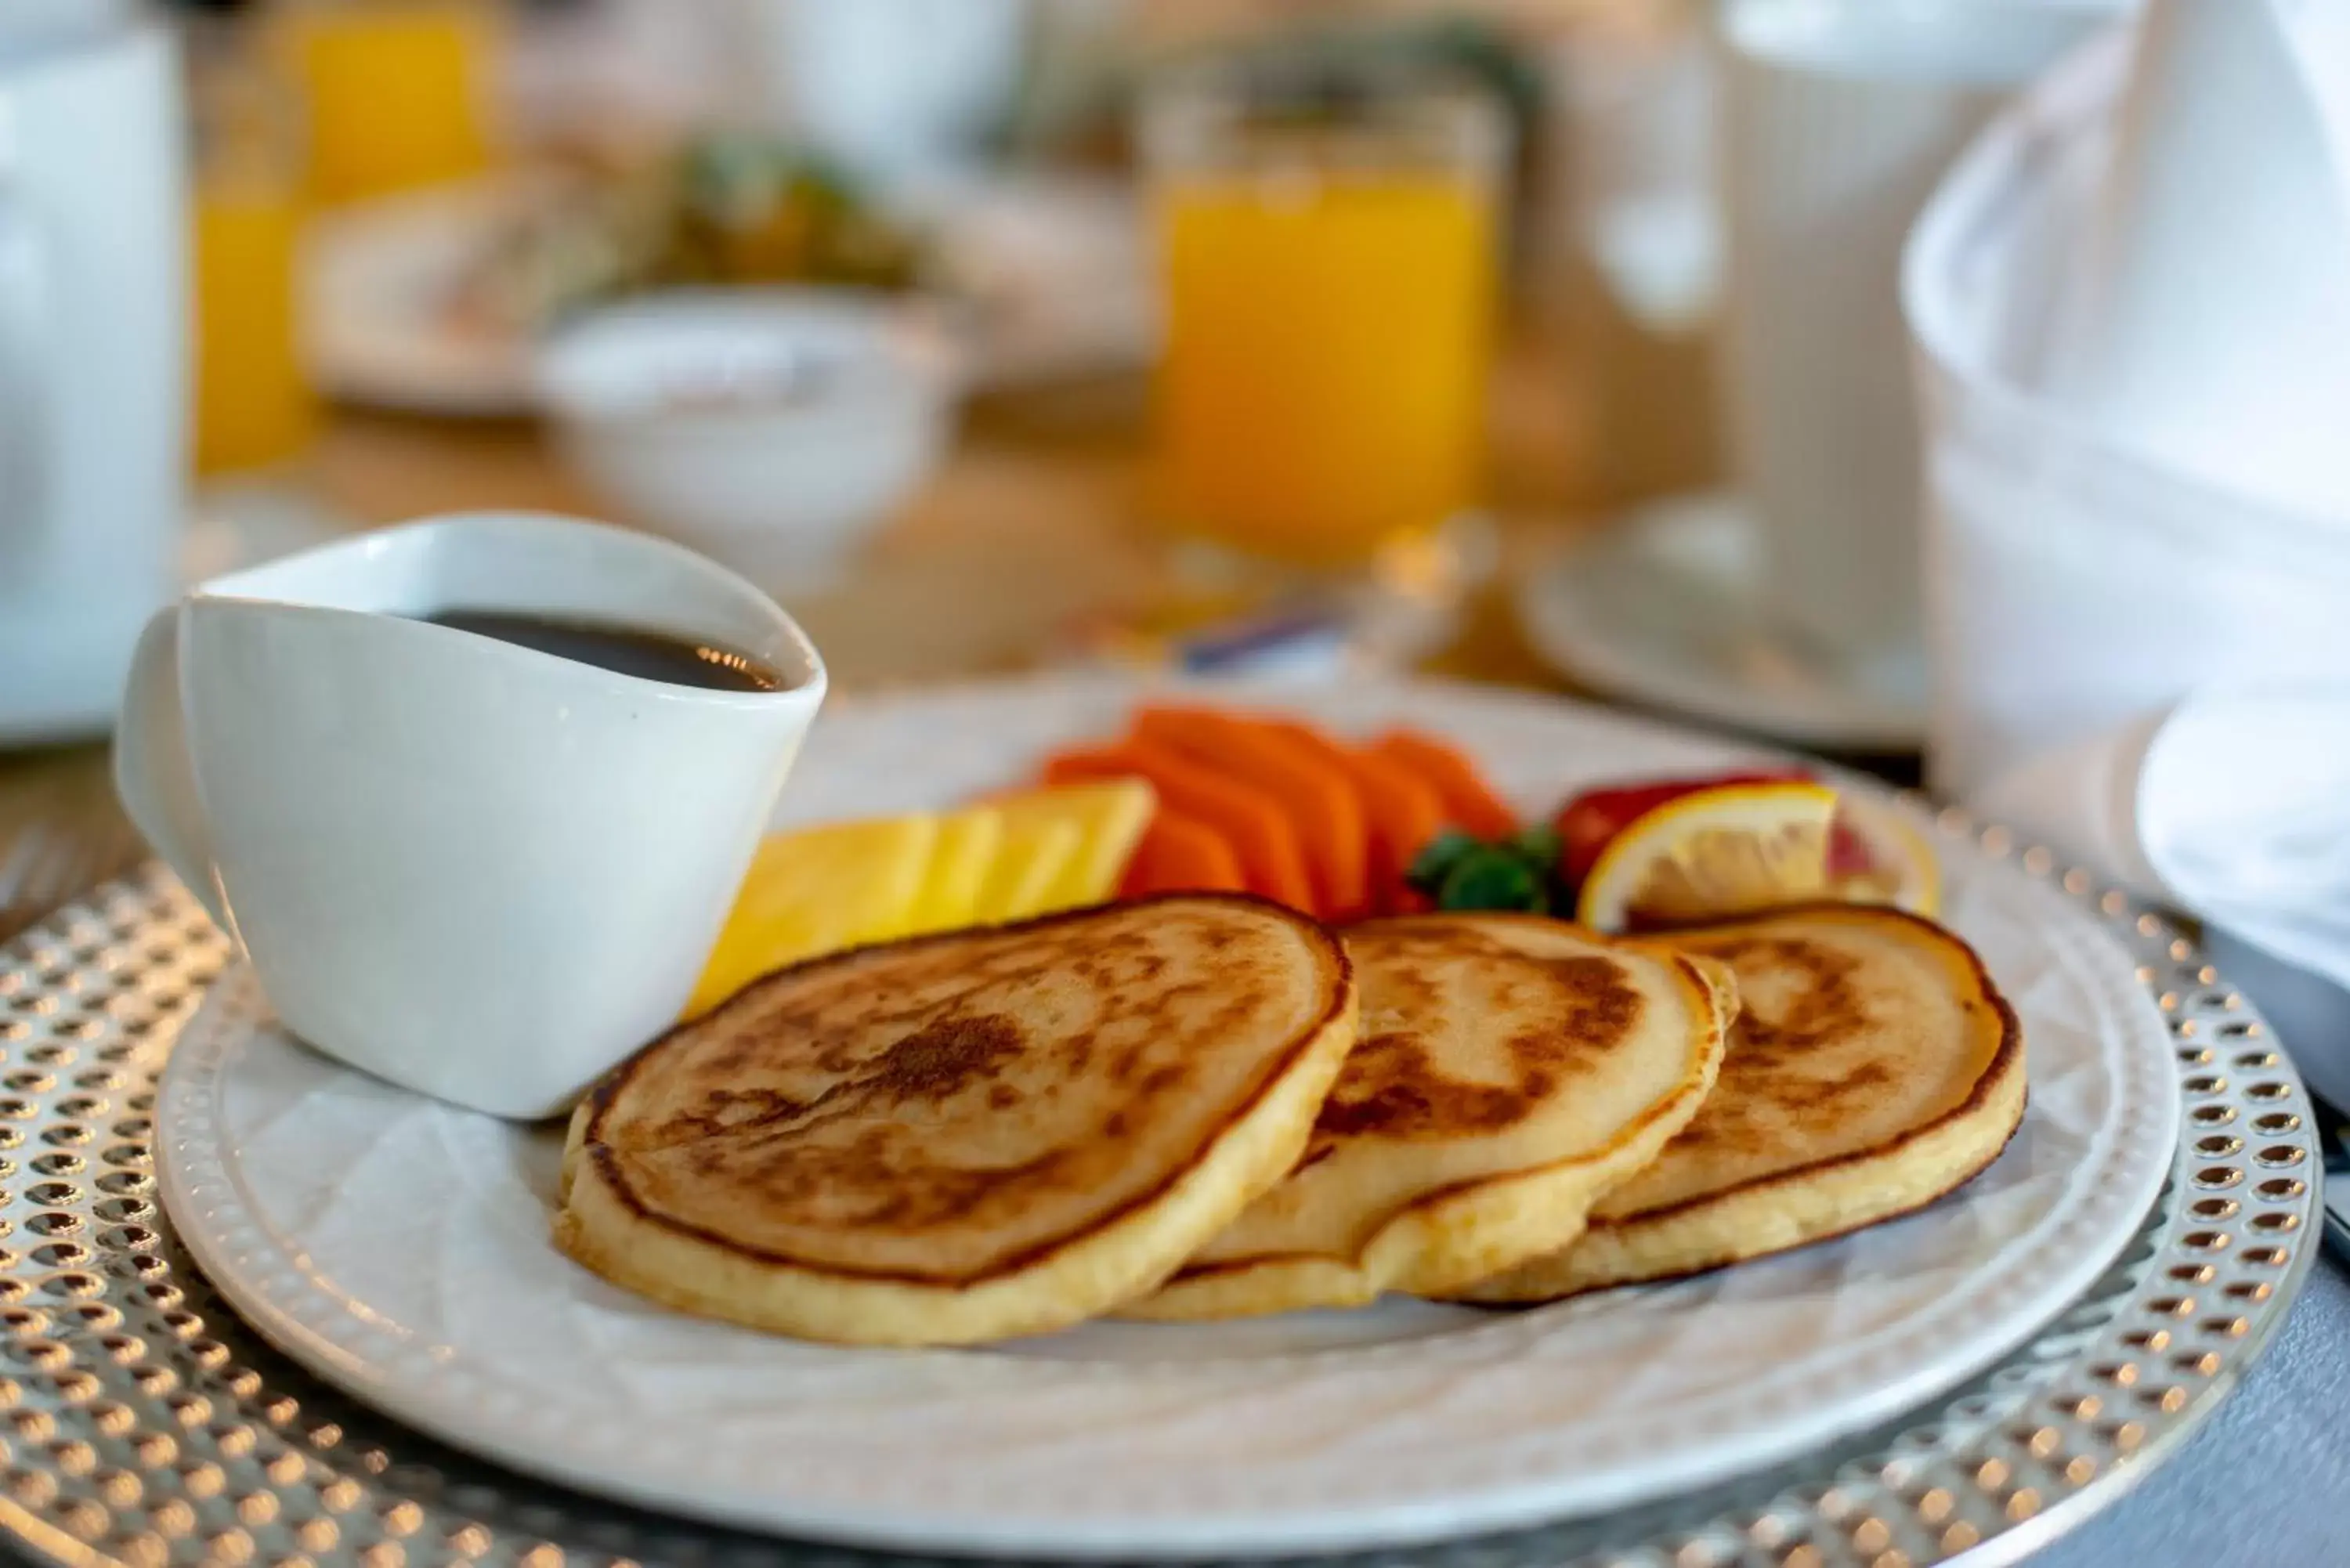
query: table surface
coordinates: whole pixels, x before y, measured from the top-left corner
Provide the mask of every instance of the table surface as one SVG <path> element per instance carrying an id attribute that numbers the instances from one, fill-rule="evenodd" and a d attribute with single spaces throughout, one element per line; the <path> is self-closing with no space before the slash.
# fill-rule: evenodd
<path id="1" fill-rule="evenodd" d="M 1145 602 L 1165 576 L 1164 546 L 1140 520 L 1139 386 L 1116 381 L 982 404 L 971 410 L 956 452 L 847 586 L 793 604 L 844 690 L 1023 668 L 1048 655 L 1053 629 L 1089 612 Z M 2049 1568 L 2165 1568 L 2350 1562 L 2350 1445 L 2341 1434 L 2350 1402 L 2350 1278 L 2331 1256 L 2320 1264 L 2280 1338 L 2228 1405 L 2152 1481 L 2038 1557 Z M 539 508 L 593 514 L 598 506 L 551 459 L 536 429 L 523 422 L 464 424 L 346 412 L 290 479 L 353 526 L 459 508 Z M 0 940 L 63 896 L 127 867 L 140 852 L 112 804 L 102 747 L 0 755 Z M 1586 426 L 1550 341 L 1530 333 L 1503 365 L 1495 407 L 1493 498 L 1502 543 L 1497 585 L 1604 503 L 1578 453 Z M 1471 596 L 1455 636 L 1429 663 L 1452 676 L 1563 689 L 1519 639 L 1498 585 Z M 35 826 L 49 834 L 42 856 L 26 849 Z"/>

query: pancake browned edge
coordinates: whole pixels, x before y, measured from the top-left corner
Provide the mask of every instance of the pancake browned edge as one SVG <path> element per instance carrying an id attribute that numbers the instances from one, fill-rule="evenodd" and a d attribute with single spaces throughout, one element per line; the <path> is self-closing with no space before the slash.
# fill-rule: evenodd
<path id="1" fill-rule="evenodd" d="M 1572 1241 L 1595 1199 L 1644 1167 L 1699 1108 L 1721 1061 L 1734 995 L 1722 967 L 1648 944 L 1615 941 L 1564 922 L 1521 915 L 1459 912 L 1365 922 L 1344 932 L 1363 992 L 1363 1037 L 1337 1080 L 1299 1169 L 1244 1213 L 1156 1295 L 1125 1308 L 1127 1315 L 1164 1320 L 1219 1318 L 1366 1303 L 1388 1290 L 1429 1293 L 1459 1289 Z"/>
<path id="2" fill-rule="evenodd" d="M 1674 1278 L 1825 1240 L 1915 1210 L 1962 1186 L 1995 1160 L 2022 1120 L 2027 1091 L 2020 1022 L 1970 946 L 1934 921 L 1887 909 L 1829 903 L 1672 932 L 1664 940 L 1728 963 L 1737 973 L 1743 1009 L 1712 1096 L 1655 1164 L 1600 1202 L 1579 1242 L 1467 1292 L 1461 1299 L 1493 1303 L 1545 1302 L 1619 1284 Z"/>
<path id="3" fill-rule="evenodd" d="M 1312 920 L 1269 902 L 1237 895 L 1173 895 L 1020 923 L 864 949 L 777 971 L 648 1047 L 601 1082 L 573 1116 L 556 1240 L 605 1277 L 668 1305 L 764 1329 L 849 1344 L 964 1344 L 1066 1327 L 1153 1288 L 1294 1164 L 1357 1029 L 1353 971 L 1337 940 Z"/>

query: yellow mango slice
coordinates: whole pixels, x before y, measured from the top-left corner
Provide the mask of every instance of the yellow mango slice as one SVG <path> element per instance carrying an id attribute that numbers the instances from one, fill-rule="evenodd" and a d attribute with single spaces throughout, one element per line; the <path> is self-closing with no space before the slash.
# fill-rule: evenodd
<path id="1" fill-rule="evenodd" d="M 976 806 L 941 817 L 929 867 L 899 934 L 909 936 L 965 928 L 974 923 L 986 879 L 998 861 L 1004 832 L 1003 814 L 991 806 Z"/>
<path id="2" fill-rule="evenodd" d="M 930 867 L 939 830 L 939 818 L 924 814 L 829 825 L 777 834 L 764 840 L 685 1010 L 689 1018 L 706 1011 L 762 974 L 786 964 L 887 937 L 902 926 Z"/>
<path id="3" fill-rule="evenodd" d="M 1016 832 L 1025 823 L 1060 821 L 1075 825 L 1079 834 L 1078 846 L 1042 893 L 1038 913 L 1103 902 L 1114 896 L 1156 808 L 1156 793 L 1148 782 L 1137 777 L 1027 790 L 997 797 L 991 804 L 1004 815 L 1008 831 Z"/>
<path id="4" fill-rule="evenodd" d="M 1018 919 L 1046 912 L 1048 898 L 1081 850 L 1083 835 L 1077 823 L 1061 817 L 1025 815 L 1016 818 L 1006 813 L 996 860 L 983 886 L 973 917 L 981 924 Z"/>

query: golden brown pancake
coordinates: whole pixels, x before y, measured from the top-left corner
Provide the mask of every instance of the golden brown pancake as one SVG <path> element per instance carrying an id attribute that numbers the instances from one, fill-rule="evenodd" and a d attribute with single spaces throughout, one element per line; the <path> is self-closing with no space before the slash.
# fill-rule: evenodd
<path id="1" fill-rule="evenodd" d="M 617 1282 L 683 1310 L 809 1337 L 870 1344 L 953 1344 L 1065 1327 L 1152 1288 L 1293 1166 L 1357 1030 L 1356 987 L 1339 942 L 1309 919 L 1253 898 L 1201 895 L 1160 898 L 1010 926 L 875 947 L 778 971 L 649 1047 L 602 1083 L 575 1115 L 556 1239 L 575 1258 Z"/>
<path id="2" fill-rule="evenodd" d="M 1571 1241 L 1594 1199 L 1640 1168 L 1697 1110 L 1722 1054 L 1729 1001 L 1700 963 L 1659 948 L 1611 941 L 1564 922 L 1513 915 L 1453 913 L 1367 922 L 1344 933 L 1363 993 L 1363 1035 L 1320 1113 L 1299 1168 L 1206 1247 L 1160 1293 L 1127 1310 L 1133 1315 L 1167 1319 L 1221 1317 L 1367 1302 L 1388 1289 L 1433 1293 L 1458 1289 Z"/>
<path id="3" fill-rule="evenodd" d="M 1668 1278 L 1785 1250 L 1914 1210 L 1958 1187 L 1994 1160 L 2020 1121 L 2026 1094 L 2022 1044 L 2018 1021 L 1970 947 L 1934 922 L 1883 908 L 1825 905 L 1671 934 L 1673 945 L 1734 970 L 1742 1004 L 1715 1088 L 1695 1117 L 1648 1168 L 1603 1199 L 1580 1241 L 1465 1293 L 1486 1303 L 1541 1301 L 1626 1282 Z"/>

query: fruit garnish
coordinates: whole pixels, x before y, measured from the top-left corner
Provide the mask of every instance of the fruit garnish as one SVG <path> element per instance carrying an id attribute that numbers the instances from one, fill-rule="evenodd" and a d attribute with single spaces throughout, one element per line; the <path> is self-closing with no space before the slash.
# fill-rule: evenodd
<path id="1" fill-rule="evenodd" d="M 1050 909 L 1052 891 L 1079 854 L 1083 834 L 1076 823 L 1045 815 L 1015 821 L 1007 816 L 997 858 L 982 885 L 973 916 L 977 923 L 1003 923 L 1043 914 Z"/>
<path id="2" fill-rule="evenodd" d="M 1295 745 L 1311 751 L 1343 771 L 1353 783 L 1363 804 L 1367 832 L 1367 862 L 1370 905 L 1375 912 L 1393 912 L 1407 891 L 1406 877 L 1416 853 L 1446 826 L 1443 800 L 1434 786 L 1390 758 L 1359 747 L 1341 743 L 1313 726 L 1296 722 L 1276 722 L 1273 727 Z"/>
<path id="3" fill-rule="evenodd" d="M 1658 806 L 1697 791 L 1724 785 L 1809 780 L 1808 773 L 1790 768 L 1774 770 L 1747 770 L 1593 789 L 1572 798 L 1554 820 L 1562 845 L 1558 872 L 1570 886 L 1580 886 L 1612 840 L 1632 823 Z"/>
<path id="4" fill-rule="evenodd" d="M 695 1016 L 764 973 L 803 959 L 898 934 L 926 876 L 939 831 L 939 818 L 927 813 L 823 826 L 772 835 L 762 843 L 685 1010 Z"/>
<path id="5" fill-rule="evenodd" d="M 1165 806 L 1213 826 L 1238 854 L 1250 890 L 1297 909 L 1311 912 L 1315 901 L 1295 830 L 1279 800 L 1263 790 L 1167 746 L 1135 738 L 1109 745 L 1065 751 L 1046 760 L 1045 779 L 1054 784 L 1139 777 L 1150 783 Z"/>
<path id="6" fill-rule="evenodd" d="M 1039 913 L 1102 902 L 1113 897 L 1151 820 L 1157 802 L 1155 791 L 1142 779 L 1124 778 L 1056 787 L 1019 791 L 992 798 L 987 805 L 1002 814 L 1009 832 L 1033 822 L 1067 822 L 1078 834 L 1075 853 L 1066 858 L 1055 878 L 1043 889 Z"/>
<path id="7" fill-rule="evenodd" d="M 1238 857 L 1222 835 L 1205 823 L 1163 807 L 1156 812 L 1117 890 L 1121 898 L 1132 898 L 1173 891 L 1243 891 L 1246 885 Z"/>
<path id="8" fill-rule="evenodd" d="M 1367 748 L 1373 754 L 1386 758 L 1427 782 L 1439 794 L 1449 824 L 1490 840 L 1508 836 L 1516 826 L 1516 818 L 1464 752 L 1448 742 L 1419 732 L 1399 729 L 1383 733 Z"/>
<path id="9" fill-rule="evenodd" d="M 941 818 L 929 865 L 899 934 L 910 935 L 959 929 L 975 923 L 982 890 L 991 870 L 997 863 L 1004 831 L 1003 814 L 987 805 L 962 809 Z"/>
<path id="10" fill-rule="evenodd" d="M 1367 830 L 1361 796 L 1347 774 L 1322 755 L 1297 744 L 1255 716 L 1201 706 L 1150 705 L 1138 713 L 1133 732 L 1141 741 L 1164 744 L 1202 764 L 1222 772 L 1263 792 L 1280 805 L 1293 827 L 1314 893 L 1313 913 L 1326 919 L 1348 919 L 1364 911 L 1367 894 Z"/>
<path id="11" fill-rule="evenodd" d="M 1940 895 L 1939 863 L 1929 839 L 1902 812 L 1862 795 L 1847 793 L 1840 797 L 1828 859 L 1828 896 L 1851 902 L 1887 904 L 1913 913 L 1931 916 L 1939 912 Z"/>
<path id="12" fill-rule="evenodd" d="M 1575 909 L 1578 921 L 1602 930 L 1657 928 L 1731 917 L 1828 896 L 1828 846 L 1838 797 L 1833 789 L 1816 783 L 1778 779 L 1714 785 L 1679 794 L 1650 808 L 1613 836 L 1583 881 Z"/>

